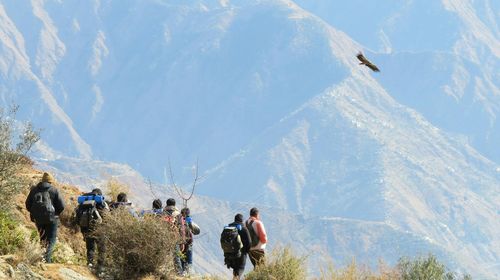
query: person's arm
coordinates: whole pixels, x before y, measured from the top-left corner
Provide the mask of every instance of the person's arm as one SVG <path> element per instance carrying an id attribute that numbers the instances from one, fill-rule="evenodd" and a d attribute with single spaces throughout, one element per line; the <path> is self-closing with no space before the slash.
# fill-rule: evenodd
<path id="1" fill-rule="evenodd" d="M 65 207 L 63 198 L 62 196 L 57 189 L 54 188 L 54 199 L 53 203 L 55 211 L 55 215 L 58 216 L 62 213 Z"/>
<path id="2" fill-rule="evenodd" d="M 243 244 L 243 248 L 244 252 L 249 252 L 250 248 L 251 248 L 251 244 L 250 240 L 251 240 L 250 234 L 247 228 L 248 227 L 243 226 L 241 231 L 240 232 L 240 236 Z"/>
<path id="3" fill-rule="evenodd" d="M 267 242 L 267 235 L 263 224 L 260 220 L 256 225 L 257 230 L 257 234 L 259 237 L 259 239 L 262 244 L 266 244 Z"/>
<path id="4" fill-rule="evenodd" d="M 28 212 L 31 212 L 32 200 L 33 200 L 34 192 L 34 188 L 32 188 L 25 202 L 26 210 L 27 208 Z"/>

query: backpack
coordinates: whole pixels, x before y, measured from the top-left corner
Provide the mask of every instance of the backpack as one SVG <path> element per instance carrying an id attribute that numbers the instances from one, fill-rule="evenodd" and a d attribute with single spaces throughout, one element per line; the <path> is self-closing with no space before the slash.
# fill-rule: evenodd
<path id="1" fill-rule="evenodd" d="M 41 225 L 50 224 L 55 221 L 55 209 L 52 203 L 52 200 L 49 192 L 50 188 L 36 193 L 33 198 L 33 203 L 31 209 L 30 214 L 32 218 L 36 223 Z"/>
<path id="2" fill-rule="evenodd" d="M 254 220 L 249 220 L 251 221 L 247 221 L 246 225 L 250 234 L 251 240 L 251 247 L 254 247 L 258 245 L 260 241 L 260 239 L 255 230 L 253 227 Z"/>
<path id="3" fill-rule="evenodd" d="M 185 245 L 189 245 L 193 243 L 193 235 L 191 231 L 191 230 L 186 222 L 184 217 L 180 214 L 177 217 L 177 225 L 179 228 L 179 234 L 180 232 L 181 239 Z"/>
<path id="4" fill-rule="evenodd" d="M 176 226 L 178 221 L 176 218 L 180 215 L 178 212 L 174 216 L 175 211 L 173 210 L 165 210 L 164 213 L 163 218 L 165 221 L 173 226 Z"/>
<path id="5" fill-rule="evenodd" d="M 97 225 L 98 224 L 102 223 L 102 218 L 97 208 L 97 199 L 82 199 L 81 200 L 79 196 L 79 205 L 76 211 L 76 220 L 81 229 L 88 229 Z M 87 198 L 90 196 L 86 196 Z M 94 196 L 97 197 L 99 196 Z"/>
<path id="6" fill-rule="evenodd" d="M 221 234 L 220 241 L 221 247 L 223 251 L 226 258 L 228 257 L 237 258 L 241 257 L 241 249 L 243 248 L 243 244 L 241 238 L 238 231 L 242 228 L 239 224 L 238 226 L 225 226 Z"/>

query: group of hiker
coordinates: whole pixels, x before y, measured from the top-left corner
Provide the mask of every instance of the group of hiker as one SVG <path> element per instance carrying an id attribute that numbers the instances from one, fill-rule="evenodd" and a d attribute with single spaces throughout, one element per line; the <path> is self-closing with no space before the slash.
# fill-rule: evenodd
<path id="1" fill-rule="evenodd" d="M 103 272 L 106 248 L 103 233 L 97 230 L 100 223 L 105 220 L 110 211 L 121 209 L 128 211 L 132 216 L 137 218 L 149 215 L 160 217 L 164 221 L 168 222 L 175 226 L 181 236 L 176 245 L 174 257 L 174 262 L 178 275 L 185 276 L 190 274 L 193 261 L 193 235 L 200 234 L 200 228 L 193 220 L 190 214 L 190 209 L 186 207 L 179 211 L 174 198 L 167 199 L 165 208 L 160 199 L 155 199 L 152 204 L 152 209 L 136 212 L 133 208 L 125 193 L 118 194 L 115 202 L 107 202 L 99 188 L 95 188 L 90 192 L 79 196 L 77 200 L 78 204 L 74 212 L 73 221 L 78 224 L 85 241 L 87 252 L 87 263 L 90 268 L 95 268 L 98 274 Z M 249 217 L 245 222 L 242 214 L 236 214 L 233 222 L 224 227 L 220 239 L 221 247 L 224 253 L 224 261 L 226 266 L 233 270 L 233 279 L 239 279 L 243 274 L 248 256 L 254 267 L 262 263 L 264 259 L 267 240 L 266 232 L 257 208 L 251 208 Z M 46 249 L 43 259 L 50 264 L 57 236 L 57 230 L 59 222 L 59 216 L 65 208 L 64 201 L 57 188 L 53 187 L 54 179 L 49 173 L 44 173 L 41 182 L 32 188 L 26 200 L 26 207 L 30 215 L 31 220 L 35 223 L 40 236 L 40 240 Z M 97 263 L 95 263 L 96 252 L 98 252 Z"/>
<path id="2" fill-rule="evenodd" d="M 221 246 L 224 252 L 224 261 L 227 267 L 233 269 L 233 279 L 240 279 L 245 269 L 247 254 L 253 266 L 256 267 L 264 262 L 265 253 L 265 249 L 267 241 L 267 236 L 264 225 L 260 218 L 259 210 L 255 207 L 250 209 L 250 217 L 244 223 L 244 218 L 242 214 L 239 213 L 235 215 L 233 222 L 224 227 L 221 236 Z"/>

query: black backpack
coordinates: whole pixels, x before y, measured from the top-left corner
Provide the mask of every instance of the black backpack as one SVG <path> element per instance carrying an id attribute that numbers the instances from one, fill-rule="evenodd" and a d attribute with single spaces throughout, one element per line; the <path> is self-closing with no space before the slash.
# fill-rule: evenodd
<path id="1" fill-rule="evenodd" d="M 76 214 L 76 221 L 80 227 L 80 228 L 84 229 L 88 229 L 97 225 L 102 222 L 102 218 L 97 209 L 97 204 L 95 200 L 85 200 L 77 207 Z"/>
<path id="2" fill-rule="evenodd" d="M 225 226 L 221 234 L 220 243 L 221 243 L 221 247 L 223 251 L 226 258 L 228 257 L 237 258 L 241 257 L 241 249 L 243 248 L 243 244 L 240 236 L 238 232 L 238 227 L 234 226 Z"/>
<path id="3" fill-rule="evenodd" d="M 40 191 L 34 194 L 33 201 L 30 213 L 32 219 L 38 224 L 43 225 L 50 224 L 55 222 L 55 209 L 52 203 L 52 200 L 49 192 L 49 188 L 43 191 Z"/>

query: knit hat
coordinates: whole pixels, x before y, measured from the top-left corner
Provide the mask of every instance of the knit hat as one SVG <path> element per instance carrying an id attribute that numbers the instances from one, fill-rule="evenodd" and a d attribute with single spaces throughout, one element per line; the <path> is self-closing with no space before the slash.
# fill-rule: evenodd
<path id="1" fill-rule="evenodd" d="M 238 213 L 238 214 L 235 215 L 234 220 L 234 221 L 238 223 L 242 223 L 243 221 L 243 215 Z"/>
<path id="2" fill-rule="evenodd" d="M 45 172 L 42 177 L 42 182 L 46 182 L 50 184 L 54 183 L 54 179 L 49 173 Z"/>

